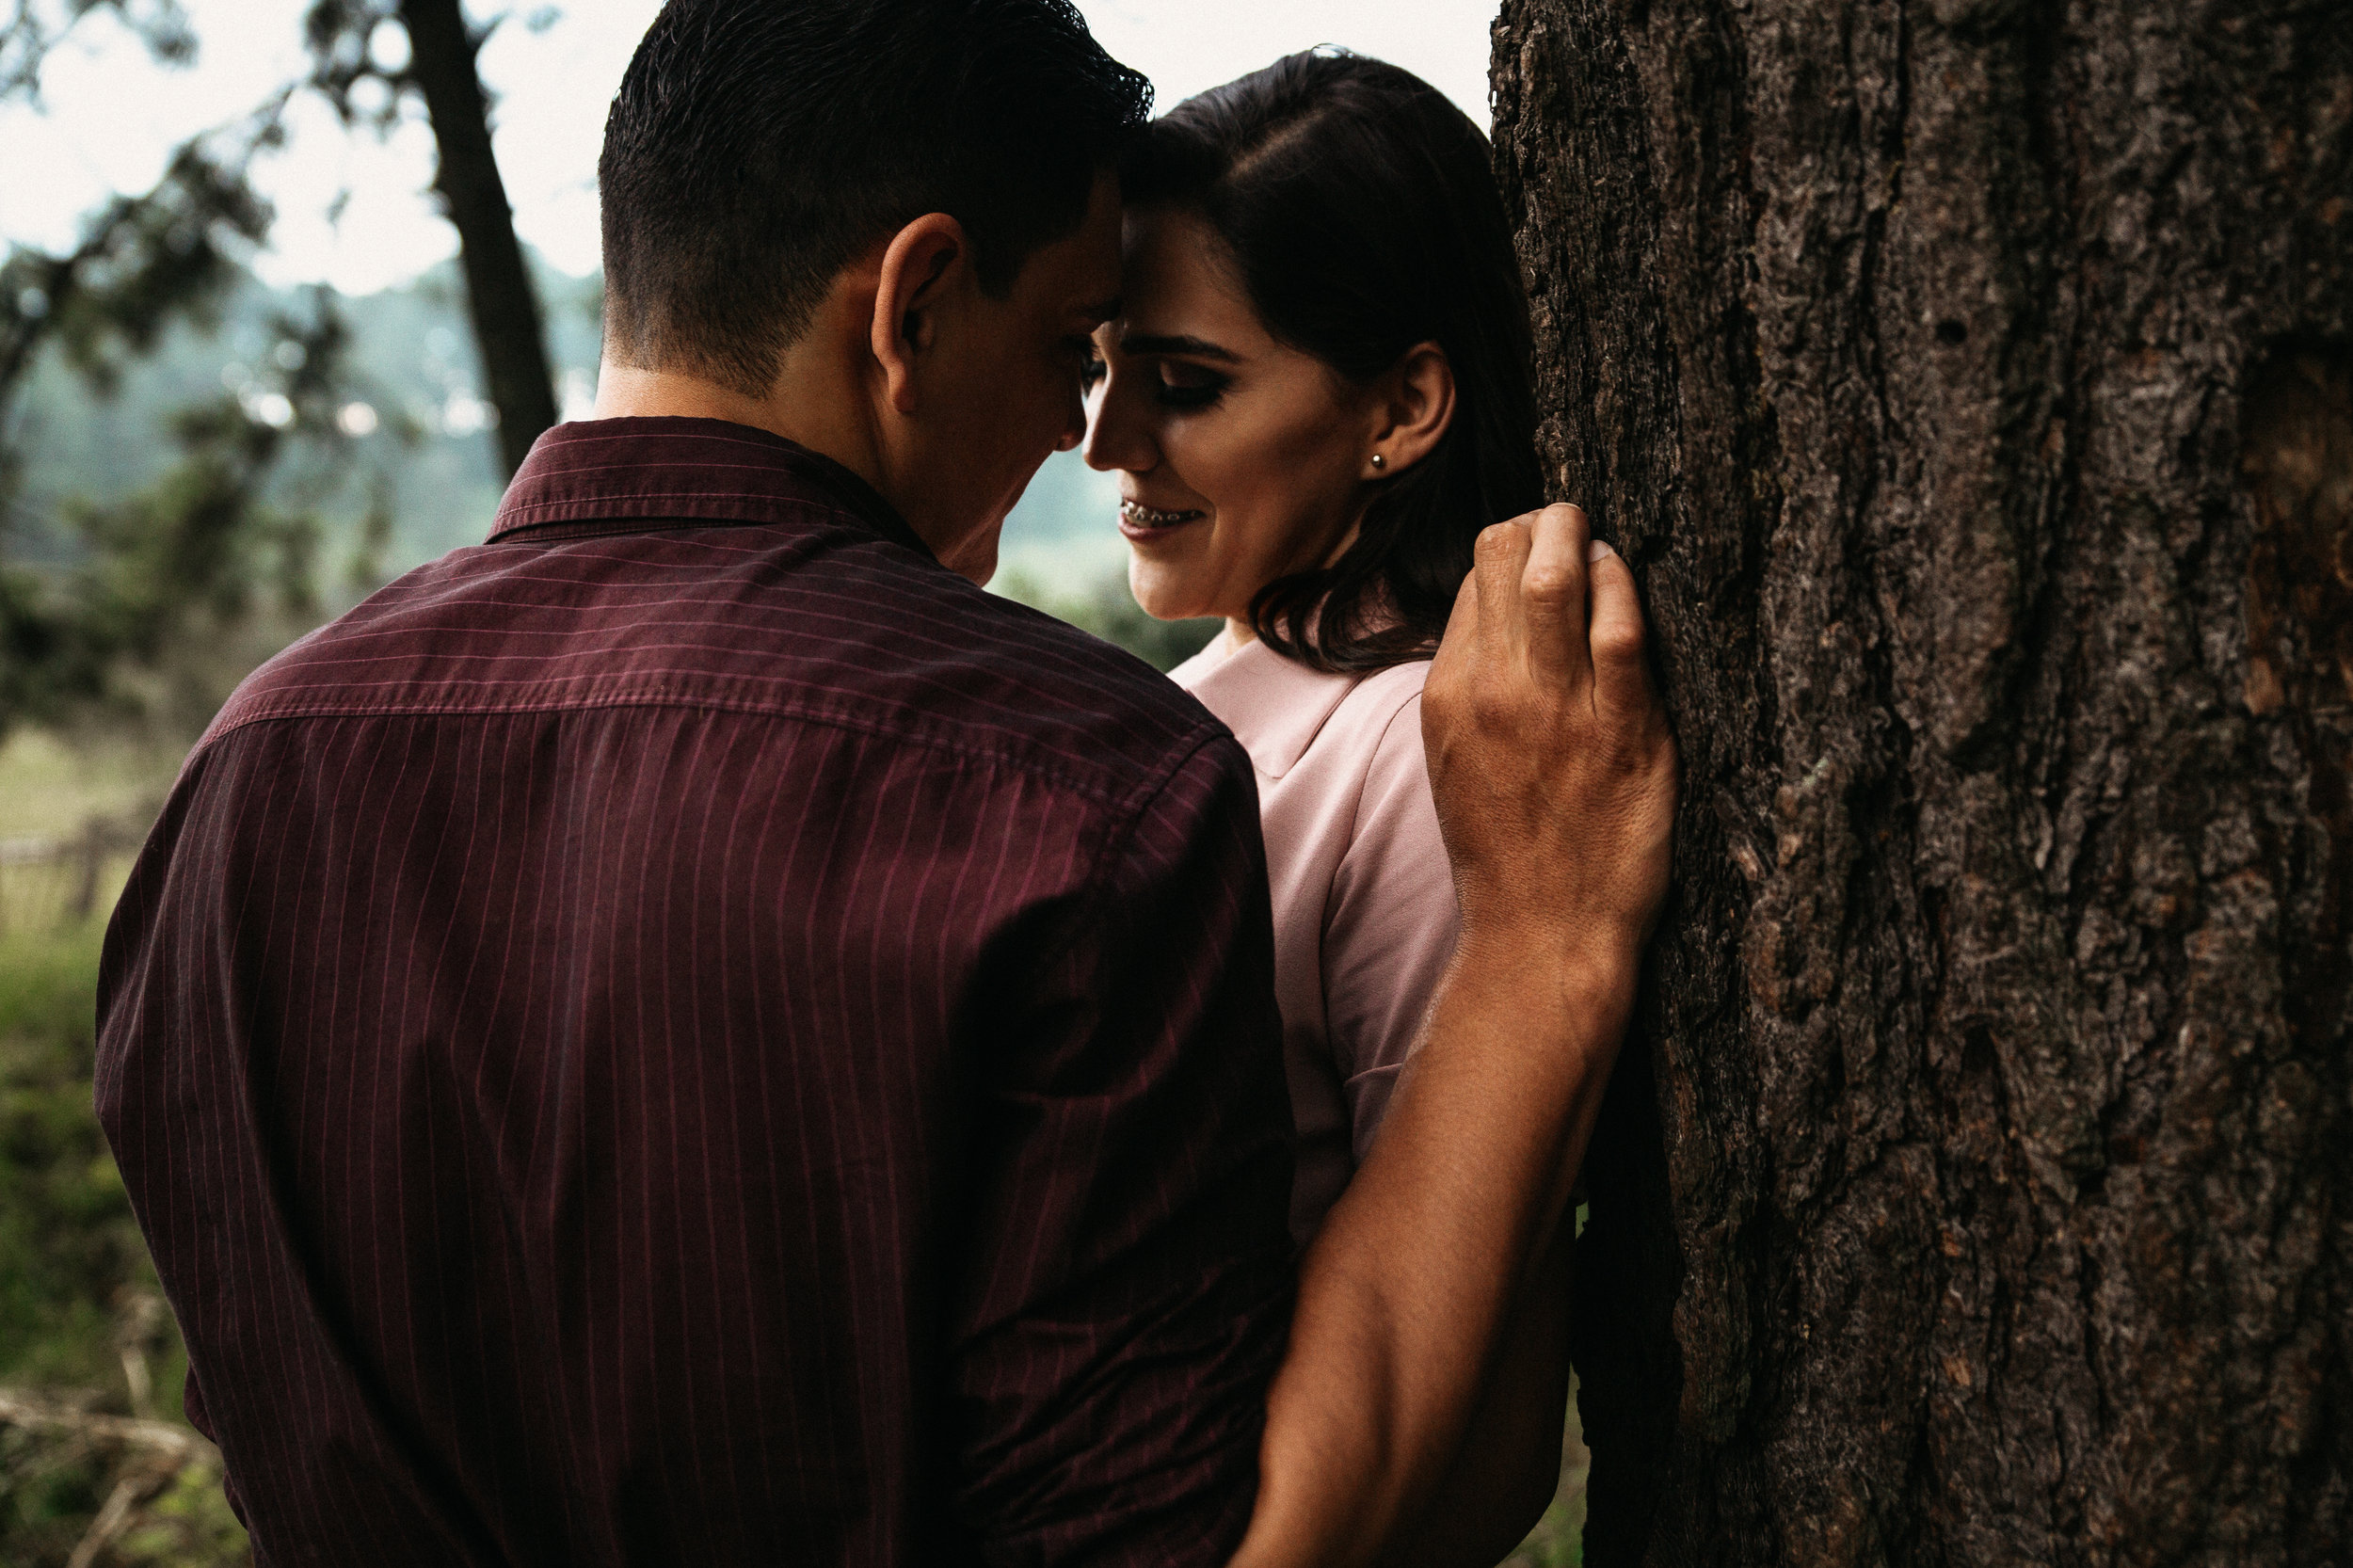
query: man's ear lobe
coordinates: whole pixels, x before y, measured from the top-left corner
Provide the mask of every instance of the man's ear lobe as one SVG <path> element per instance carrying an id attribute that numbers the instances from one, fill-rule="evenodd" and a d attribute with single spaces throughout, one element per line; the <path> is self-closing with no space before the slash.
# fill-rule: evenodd
<path id="1" fill-rule="evenodd" d="M 871 349 L 884 375 L 887 395 L 897 412 L 912 413 L 916 406 L 914 383 L 918 366 L 937 340 L 942 304 L 969 264 L 969 241 L 960 223 L 950 215 L 934 213 L 913 219 L 887 243 L 881 264 L 871 329 Z"/>

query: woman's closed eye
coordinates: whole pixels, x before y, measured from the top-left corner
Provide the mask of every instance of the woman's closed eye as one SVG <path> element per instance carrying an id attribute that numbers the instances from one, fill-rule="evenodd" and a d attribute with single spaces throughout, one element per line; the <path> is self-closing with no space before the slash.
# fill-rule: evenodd
<path id="1" fill-rule="evenodd" d="M 1193 409 L 1207 407 L 1216 402 L 1230 384 L 1232 378 L 1220 373 L 1179 361 L 1160 361 L 1154 381 L 1155 396 L 1163 406 L 1177 409 Z"/>

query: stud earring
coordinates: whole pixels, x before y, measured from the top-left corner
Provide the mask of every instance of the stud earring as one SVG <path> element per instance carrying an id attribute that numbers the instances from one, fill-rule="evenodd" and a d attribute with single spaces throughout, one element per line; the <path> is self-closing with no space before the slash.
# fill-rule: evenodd
<path id="1" fill-rule="evenodd" d="M 1371 466 L 1377 470 L 1385 468 L 1385 457 L 1381 453 L 1373 453 L 1370 458 Z"/>

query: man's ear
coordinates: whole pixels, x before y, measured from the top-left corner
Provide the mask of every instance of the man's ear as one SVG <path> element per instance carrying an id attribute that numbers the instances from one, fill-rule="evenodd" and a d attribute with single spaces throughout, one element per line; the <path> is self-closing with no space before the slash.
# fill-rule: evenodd
<path id="1" fill-rule="evenodd" d="M 1455 408 L 1455 381 L 1446 352 L 1433 341 L 1412 346 L 1378 383 L 1372 411 L 1373 444 L 1360 463 L 1361 478 L 1376 479 L 1402 472 L 1428 455 L 1449 429 Z"/>
<path id="2" fill-rule="evenodd" d="M 885 377 L 887 397 L 897 411 L 909 414 L 916 408 L 913 382 L 917 363 L 937 341 L 942 302 L 955 288 L 970 266 L 970 244 L 959 221 L 947 214 L 934 213 L 913 219 L 888 242 L 882 260 L 871 328 L 871 347 Z"/>

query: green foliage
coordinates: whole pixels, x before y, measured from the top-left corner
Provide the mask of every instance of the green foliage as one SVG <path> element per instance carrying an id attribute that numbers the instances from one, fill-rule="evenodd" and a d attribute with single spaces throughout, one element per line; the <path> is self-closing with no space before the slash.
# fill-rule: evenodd
<path id="1" fill-rule="evenodd" d="M 321 92 L 345 122 L 389 130 L 412 82 L 408 67 L 376 59 L 371 43 L 399 30 L 393 0 L 314 0 L 303 21 L 312 69 L 241 118 L 183 144 L 152 190 L 116 198 L 89 222 L 78 246 L 59 255 L 14 246 L 0 263 L 0 734 L 14 723 L 152 707 L 160 681 L 171 705 L 197 716 L 269 648 L 254 646 L 255 586 L 272 590 L 277 642 L 317 617 L 316 558 L 326 533 L 314 505 L 282 506 L 283 475 L 306 447 L 336 448 L 322 468 L 348 468 L 348 441 L 377 427 L 371 416 L 347 432 L 337 426 L 345 335 L 327 293 L 314 293 L 306 319 L 283 321 L 270 361 L 286 374 L 278 387 L 234 361 L 221 368 L 232 397 L 210 392 L 169 421 L 179 465 L 136 497 L 61 493 L 31 505 L 20 500 L 27 456 L 23 391 L 45 362 L 63 362 L 93 391 L 109 395 L 182 326 L 210 332 L 247 277 L 243 262 L 265 241 L 275 214 L 248 179 L 257 155 L 282 144 L 288 102 L 304 89 Z M 157 60 L 183 65 L 194 57 L 197 40 L 178 0 L 14 0 L 0 19 L 0 96 L 37 99 L 45 57 L 87 16 L 104 10 L 142 38 Z M 392 498 L 380 472 L 360 486 L 369 495 L 347 583 L 373 587 L 393 534 Z M 362 112 L 352 92 L 363 81 L 388 88 L 381 113 Z M 400 413 L 381 422 L 388 436 L 414 435 L 417 422 Z M 542 368 L 534 428 L 553 415 Z M 127 455 L 134 467 L 156 432 L 144 429 Z M 351 474 L 339 472 L 323 489 L 348 489 Z M 531 298 L 527 271 L 509 295 Z M 104 455 L 110 471 L 127 456 L 120 447 Z"/>
<path id="2" fill-rule="evenodd" d="M 220 301 L 242 275 L 242 257 L 264 238 L 274 214 L 248 183 L 248 168 L 256 153 L 281 141 L 282 95 L 227 136 L 196 137 L 176 151 L 156 186 L 142 195 L 115 197 L 86 227 L 81 244 L 62 256 L 14 246 L 0 267 L 0 413 L 7 412 L 39 349 L 55 341 L 77 371 L 102 389 L 112 388 L 126 360 L 150 352 L 166 328 L 178 319 L 213 320 Z"/>
<path id="3" fill-rule="evenodd" d="M 225 693 L 217 652 L 256 620 L 253 585 L 273 589 L 280 622 L 316 618 L 312 566 L 320 534 L 315 519 L 268 504 L 275 474 L 292 450 L 341 440 L 336 419 L 346 334 L 325 290 L 274 323 L 277 384 L 213 391 L 142 440 L 167 433 L 178 463 L 140 495 L 34 507 L 18 504 L 25 460 L 22 392 L 45 357 L 59 360 L 99 394 L 108 395 L 180 326 L 217 327 L 223 304 L 246 278 L 244 260 L 265 240 L 274 216 L 248 178 L 257 155 L 283 143 L 285 104 L 300 84 L 289 84 L 241 119 L 182 145 L 152 189 L 115 198 L 87 224 L 80 243 L 60 255 L 15 245 L 0 263 L 0 731 L 27 718 L 55 720 L 87 709 L 146 707 L 158 670 L 187 706 L 200 711 Z M 87 15 L 104 8 L 141 34 L 157 58 L 174 64 L 192 59 L 196 42 L 175 0 L 18 0 L 0 30 L 0 95 L 36 96 L 45 54 Z M 190 648 L 209 656 L 180 664 L 173 656 Z"/>
<path id="4" fill-rule="evenodd" d="M 1074 593 L 1050 589 L 1024 571 L 1004 572 L 994 587 L 1005 596 L 1043 611 L 1128 650 L 1165 673 L 1201 649 L 1224 624 L 1215 618 L 1172 621 L 1157 621 L 1144 612 L 1130 594 L 1124 572 L 1104 577 L 1089 590 Z"/>
<path id="5" fill-rule="evenodd" d="M 168 1565 L 172 1568 L 208 1568 L 250 1562 L 247 1535 L 226 1500 L 218 1471 L 207 1464 L 192 1464 L 182 1467 L 164 1491 L 144 1508 L 140 1522 L 119 1537 L 110 1547 L 115 1560 L 125 1563 Z"/>
<path id="6" fill-rule="evenodd" d="M 91 1081 L 104 912 L 74 921 L 56 885 L 77 872 L 16 863 L 0 874 L 0 1564 L 65 1565 L 115 1500 L 115 1534 L 99 1562 L 167 1562 L 202 1568 L 250 1561 L 243 1535 L 220 1491 L 216 1455 L 179 1432 L 186 1358 L 95 1115 Z M 52 829 L 150 795 L 166 774 L 166 760 L 117 747 L 83 754 L 39 731 L 25 731 L 0 749 L 0 837 Z M 104 904 L 128 866 L 127 854 L 112 857 L 96 888 Z M 124 1416 L 160 1424 L 135 1430 L 167 1434 L 164 1443 L 126 1433 Z"/>
<path id="7" fill-rule="evenodd" d="M 116 198 L 87 226 L 80 245 L 59 256 L 14 246 L 0 265 L 0 503 L 8 503 L 0 536 L 0 731 L 26 717 L 58 717 L 83 706 L 136 704 L 125 668 L 154 668 L 175 645 L 193 638 L 211 643 L 247 618 L 242 584 L 256 551 L 277 557 L 276 580 L 304 599 L 302 524 L 270 516 L 255 504 L 286 441 L 334 430 L 332 400 L 343 331 L 322 294 L 307 319 L 281 323 L 292 377 L 264 416 L 218 398 L 183 411 L 169 434 L 181 464 L 150 492 L 121 505 L 82 505 L 60 519 L 16 506 L 24 462 L 18 396 L 42 353 L 51 349 L 94 390 L 109 394 L 177 322 L 210 324 L 243 274 L 243 257 L 265 237 L 273 214 L 248 181 L 253 156 L 282 139 L 283 92 L 228 133 L 197 137 L 181 147 L 152 191 Z M 62 536 L 80 569 L 63 573 L 37 559 Z M 8 38 L 41 32 L 20 3 Z M 141 11 L 152 21 L 170 6 Z"/>
<path id="8" fill-rule="evenodd" d="M 377 56 L 376 43 L 382 32 L 400 30 L 398 0 L 313 0 L 303 19 L 304 42 L 312 63 L 309 86 L 325 97 L 344 125 L 371 127 L 380 136 L 389 134 L 400 122 L 403 92 L 413 85 L 408 67 L 389 65 Z M 355 89 L 365 81 L 389 88 L 365 106 Z"/>
<path id="9" fill-rule="evenodd" d="M 55 524 L 72 565 L 0 570 L 0 728 L 26 719 L 54 721 L 95 707 L 139 712 L 162 702 L 184 729 L 200 725 L 253 660 L 221 659 L 261 621 L 291 632 L 318 617 L 314 566 L 322 530 L 314 515 L 273 504 L 277 476 L 296 448 L 338 449 L 349 442 L 336 420 L 344 391 L 348 333 L 328 291 L 313 290 L 307 313 L 280 312 L 270 323 L 269 381 L 215 394 L 178 410 L 169 432 L 178 460 L 145 489 L 110 501 L 72 500 L 57 505 Z"/>
<path id="10" fill-rule="evenodd" d="M 178 1421 L 186 1360 L 93 1112 L 91 1086 L 96 984 L 103 920 L 63 929 L 21 929 L 0 940 L 0 1385 L 56 1408 L 47 1423 L 0 1421 L 0 1563 L 64 1564 L 118 1493 L 130 1504 L 104 1560 L 204 1568 L 250 1561 L 244 1534 L 220 1490 L 216 1460 L 141 1447 L 75 1424 L 86 1414 Z"/>
<path id="11" fill-rule="evenodd" d="M 121 1185 L 90 1105 L 98 930 L 94 923 L 74 932 L 28 932 L 0 940 L 0 1382 L 88 1387 L 118 1383 L 122 1375 L 114 1343 L 115 1302 L 124 1288 L 157 1288 Z"/>
<path id="12" fill-rule="evenodd" d="M 263 500 L 277 511 L 312 516 L 321 526 L 318 588 L 330 610 L 453 547 L 480 542 L 504 488 L 490 432 L 442 429 L 449 403 L 478 394 L 480 383 L 456 263 L 444 263 L 407 284 L 368 296 L 335 297 L 332 309 L 347 333 L 340 358 L 345 397 L 365 405 L 377 428 L 331 441 L 287 442 Z M 13 545 L 21 562 L 60 566 L 75 561 L 83 547 L 63 531 L 63 513 L 74 500 L 112 504 L 163 478 L 178 456 L 172 442 L 155 440 L 185 408 L 214 402 L 226 388 L 249 405 L 284 387 L 277 360 L 285 318 L 304 319 L 316 308 L 311 293 L 266 287 L 248 273 L 224 301 L 216 327 L 186 322 L 167 333 L 148 358 L 128 368 L 113 394 L 99 396 L 56 353 L 45 355 L 25 384 L 17 443 L 24 461 Z M 590 382 L 600 347 L 598 283 L 542 269 L 538 287 L 551 303 L 551 341 L 575 392 Z M 365 554 L 371 514 L 383 533 L 373 564 L 351 561 Z M 361 569 L 359 594 L 347 583 L 354 564 Z"/>
<path id="13" fill-rule="evenodd" d="M 93 1560 L 109 1564 L 167 1564 L 173 1568 L 236 1568 L 253 1561 L 248 1539 L 223 1492 L 217 1460 L 207 1448 L 194 1459 L 70 1432 L 72 1415 L 66 1414 L 67 1433 L 0 1423 L 0 1560 L 14 1568 L 64 1568 L 94 1534 L 104 1547 Z"/>
<path id="14" fill-rule="evenodd" d="M 59 700 L 92 691 L 99 683 L 94 672 L 104 663 L 78 625 L 52 612 L 44 585 L 35 574 L 9 566 L 0 558 L 0 731 L 14 718 L 56 706 Z"/>
<path id="15" fill-rule="evenodd" d="M 111 15 L 143 42 L 151 55 L 160 62 L 181 66 L 194 61 L 199 42 L 180 0 L 12 0 L 4 22 L 0 20 L 0 99 L 18 97 L 40 101 L 40 71 L 49 51 L 87 17 L 101 11 Z"/>
<path id="16" fill-rule="evenodd" d="M 0 1560 L 23 1564 L 64 1562 L 104 1502 L 107 1464 L 102 1456 L 85 1448 L 57 1444 L 41 1434 L 15 1427 L 0 1426 Z"/>

